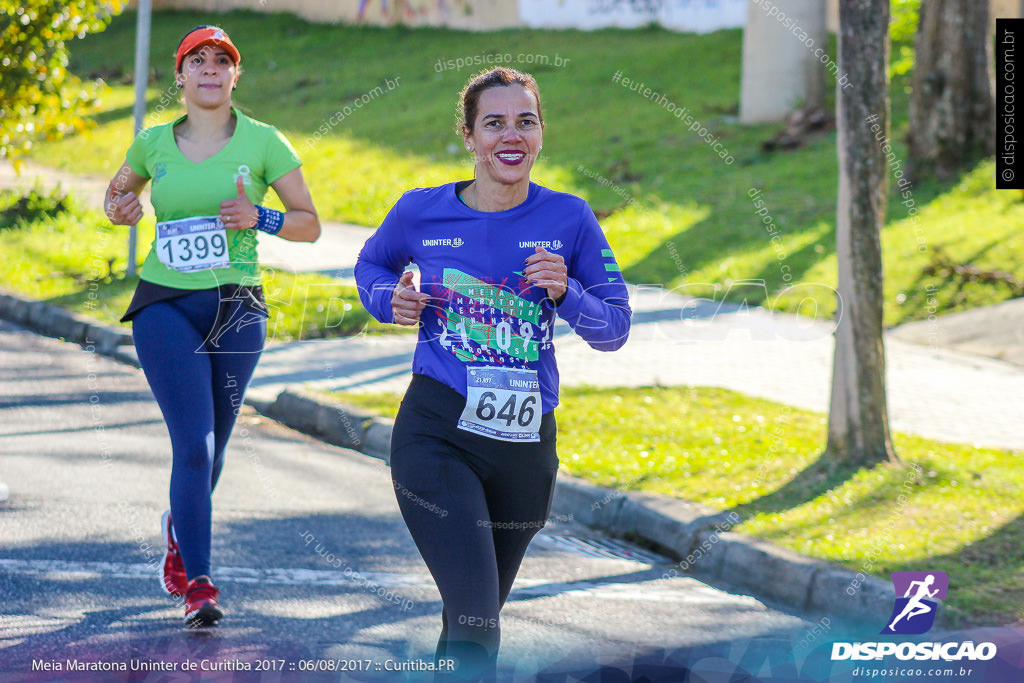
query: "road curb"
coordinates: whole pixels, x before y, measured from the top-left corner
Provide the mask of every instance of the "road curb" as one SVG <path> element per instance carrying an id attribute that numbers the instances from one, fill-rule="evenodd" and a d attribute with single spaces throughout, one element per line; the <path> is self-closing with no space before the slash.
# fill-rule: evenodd
<path id="1" fill-rule="evenodd" d="M 687 573 L 728 582 L 758 595 L 803 610 L 823 611 L 850 621 L 876 625 L 886 623 L 894 603 L 894 590 L 888 582 L 799 554 L 730 530 L 741 522 L 738 514 L 713 510 L 702 505 L 662 496 L 603 488 L 560 473 L 553 501 L 553 511 L 610 534 L 651 545 L 679 562 L 665 576 Z M 389 462 L 393 423 L 326 395 L 288 389 L 271 398 L 253 390 L 244 401 L 264 415 L 321 440 Z M 99 354 L 138 368 L 138 359 L 124 348 L 132 343 L 130 333 L 78 317 L 54 305 L 31 300 L 0 290 L 0 317 L 44 335 L 73 342 Z"/>
<path id="2" fill-rule="evenodd" d="M 370 456 L 390 462 L 390 440 L 393 423 L 327 396 L 301 390 L 283 390 L 273 401 L 246 401 L 259 412 L 292 428 L 337 446 L 356 450 Z"/>
<path id="3" fill-rule="evenodd" d="M 0 289 L 0 318 L 4 319 L 46 336 L 73 342 L 103 355 L 112 356 L 123 346 L 133 345 L 131 334 L 125 330 L 101 324 L 89 319 L 77 316 L 58 306 L 41 301 L 27 299 Z"/>
<path id="4" fill-rule="evenodd" d="M 824 612 L 849 621 L 876 625 L 885 623 L 894 605 L 894 591 L 888 582 L 815 559 L 730 530 L 742 521 L 738 514 L 664 496 L 599 487 L 572 476 L 559 473 L 551 513 L 566 516 L 585 525 L 619 537 L 648 544 L 679 562 L 666 575 L 688 574 L 725 581 L 763 597 L 800 609 Z M 389 462 L 392 422 L 373 415 L 328 396 L 300 390 L 285 390 L 273 401 L 252 402 L 253 407 L 266 416 L 322 440 Z"/>

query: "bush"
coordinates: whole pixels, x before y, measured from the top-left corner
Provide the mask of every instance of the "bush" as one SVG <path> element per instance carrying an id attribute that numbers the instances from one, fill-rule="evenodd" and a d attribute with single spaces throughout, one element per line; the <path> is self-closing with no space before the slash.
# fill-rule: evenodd
<path id="1" fill-rule="evenodd" d="M 0 205 L 5 205 L 0 212 L 0 229 L 19 227 L 44 219 L 57 217 L 69 211 L 69 196 L 58 187 L 47 193 L 36 186 L 21 196 L 11 192 L 0 193 Z"/>

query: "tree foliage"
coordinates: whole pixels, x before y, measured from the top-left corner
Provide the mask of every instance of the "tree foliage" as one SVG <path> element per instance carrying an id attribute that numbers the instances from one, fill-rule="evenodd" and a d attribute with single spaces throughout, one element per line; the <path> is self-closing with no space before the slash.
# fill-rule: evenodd
<path id="1" fill-rule="evenodd" d="M 921 0 L 892 0 L 891 8 L 890 38 L 893 45 L 893 53 L 890 68 L 890 76 L 903 75 L 911 72 L 914 62 L 914 54 L 913 43 L 918 24 Z"/>
<path id="2" fill-rule="evenodd" d="M 34 139 L 60 137 L 85 126 L 83 116 L 95 107 L 98 101 L 96 85 L 84 82 L 68 72 L 68 42 L 90 33 L 104 30 L 112 17 L 124 7 L 124 0 L 73 0 L 69 2 L 55 2 L 47 0 L 0 0 L 0 43 L 3 47 L 0 57 L 0 158 L 16 159 L 28 151 Z"/>

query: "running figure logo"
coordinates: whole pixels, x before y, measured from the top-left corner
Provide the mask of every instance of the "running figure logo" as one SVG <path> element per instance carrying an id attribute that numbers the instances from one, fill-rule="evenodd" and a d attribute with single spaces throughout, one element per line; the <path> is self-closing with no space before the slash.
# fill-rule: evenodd
<path id="1" fill-rule="evenodd" d="M 257 353 L 261 351 L 236 351 L 228 352 L 220 351 L 221 339 L 224 335 L 232 331 L 239 332 L 249 325 L 262 323 L 268 318 L 267 314 L 253 310 L 256 301 L 251 293 L 247 292 L 242 285 L 235 285 L 235 292 L 230 297 L 221 296 L 217 317 L 212 330 L 208 333 L 203 345 L 196 349 L 196 353 Z"/>
<path id="2" fill-rule="evenodd" d="M 897 596 L 889 624 L 881 633 L 888 634 L 918 635 L 927 632 L 933 625 L 937 612 L 938 602 L 946 598 L 949 580 L 947 575 L 937 570 L 927 572 L 895 572 L 891 574 Z"/>

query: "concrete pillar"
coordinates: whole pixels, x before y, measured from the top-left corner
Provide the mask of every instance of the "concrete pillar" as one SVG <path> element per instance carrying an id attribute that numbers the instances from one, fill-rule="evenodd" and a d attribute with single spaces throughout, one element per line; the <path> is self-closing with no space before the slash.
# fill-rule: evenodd
<path id="1" fill-rule="evenodd" d="M 1020 18 L 1024 9 L 1024 0 L 991 0 L 990 7 L 990 16 L 994 18 Z"/>
<path id="2" fill-rule="evenodd" d="M 740 118 L 741 123 L 756 123 L 778 121 L 800 106 L 824 106 L 826 66 L 819 57 L 828 50 L 826 0 L 776 0 L 763 6 L 759 0 L 749 0 L 743 42 Z M 815 54 L 818 49 L 825 52 Z"/>

